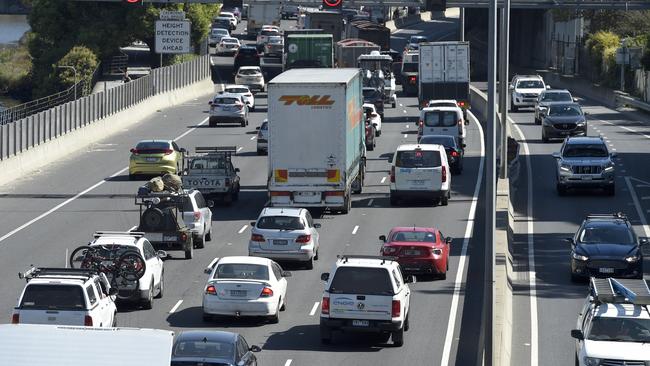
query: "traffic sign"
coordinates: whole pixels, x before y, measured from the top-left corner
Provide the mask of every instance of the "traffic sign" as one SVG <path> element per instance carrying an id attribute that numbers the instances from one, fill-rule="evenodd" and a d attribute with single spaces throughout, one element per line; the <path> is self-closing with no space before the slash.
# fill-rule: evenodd
<path id="1" fill-rule="evenodd" d="M 155 22 L 155 47 L 156 53 L 167 54 L 176 54 L 191 53 L 191 48 L 190 36 L 191 32 L 191 24 L 189 21 L 163 20 L 159 20 Z"/>
<path id="2" fill-rule="evenodd" d="M 185 20 L 186 15 L 184 11 L 174 11 L 162 9 L 160 12 L 159 18 L 162 20 L 175 20 L 180 21 Z"/>
<path id="3" fill-rule="evenodd" d="M 322 6 L 323 10 L 337 10 L 342 8 L 342 6 L 343 0 L 322 0 Z"/>

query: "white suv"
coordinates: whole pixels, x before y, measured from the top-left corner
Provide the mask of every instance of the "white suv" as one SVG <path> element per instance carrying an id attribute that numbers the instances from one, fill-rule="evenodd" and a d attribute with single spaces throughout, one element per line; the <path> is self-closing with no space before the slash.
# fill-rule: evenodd
<path id="1" fill-rule="evenodd" d="M 333 331 L 353 332 L 372 332 L 381 333 L 386 342 L 390 336 L 395 346 L 402 346 L 404 341 L 404 332 L 409 330 L 410 290 L 407 284 L 412 282 L 412 276 L 403 276 L 399 264 L 391 257 L 359 256 L 341 256 L 337 260 L 331 273 L 323 273 L 320 278 L 326 282 L 321 304 L 320 327 L 320 337 L 322 343 L 327 344 L 331 342 Z"/>
<path id="2" fill-rule="evenodd" d="M 241 66 L 238 70 L 235 76 L 235 84 L 240 85 L 245 85 L 249 87 L 249 89 L 254 90 L 265 91 L 265 81 L 260 66 Z"/>
<path id="3" fill-rule="evenodd" d="M 398 147 L 393 157 L 390 173 L 390 205 L 397 205 L 402 198 L 418 198 L 422 197 L 432 199 L 435 204 L 447 205 L 451 192 L 451 177 L 450 168 L 444 146 L 440 145 L 420 144 L 406 144 Z"/>
<path id="4" fill-rule="evenodd" d="M 145 309 L 151 309 L 153 305 L 153 297 L 162 298 L 164 290 L 164 268 L 162 259 L 167 257 L 167 253 L 161 250 L 157 251 L 153 248 L 152 244 L 145 238 L 143 233 L 133 232 L 121 232 L 99 231 L 94 234 L 95 240 L 88 244 L 92 247 L 103 247 L 112 251 L 125 252 L 131 250 L 136 252 L 145 260 L 145 273 L 139 280 L 135 281 L 119 280 L 118 292 L 117 296 L 119 300 L 126 301 L 138 302 L 142 303 Z"/>
<path id="5" fill-rule="evenodd" d="M 550 85 L 545 85 L 543 78 L 538 75 L 515 75 L 512 80 L 509 86 L 510 94 L 510 101 L 511 111 L 516 112 L 521 107 L 534 107 L 537 100 L 542 91 L 550 88 Z"/>
<path id="6" fill-rule="evenodd" d="M 192 233 L 193 237 L 193 242 L 196 248 L 203 248 L 206 241 L 211 241 L 212 237 L 212 213 L 211 208 L 215 204 L 210 200 L 206 201 L 200 191 L 193 189 L 184 191 L 188 194 L 184 197 L 183 220 Z"/>
<path id="7" fill-rule="evenodd" d="M 106 276 L 96 271 L 80 269 L 58 268 L 38 268 L 34 267 L 24 273 L 20 273 L 19 278 L 26 279 L 27 283 L 12 314 L 12 324 L 38 324 L 107 327 L 112 327 L 116 325 L 116 315 L 117 311 L 114 299 L 118 289 L 111 288 Z"/>

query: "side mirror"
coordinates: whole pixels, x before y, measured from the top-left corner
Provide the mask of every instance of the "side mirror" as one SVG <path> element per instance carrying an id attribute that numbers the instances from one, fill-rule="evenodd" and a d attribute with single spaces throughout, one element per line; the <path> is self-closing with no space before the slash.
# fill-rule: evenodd
<path id="1" fill-rule="evenodd" d="M 235 168 L 235 172 L 238 172 L 236 173 L 240 172 L 240 169 L 239 168 Z"/>
<path id="2" fill-rule="evenodd" d="M 453 238 L 451 237 L 446 237 L 445 240 L 446 243 L 449 244 L 453 241 Z"/>
<path id="3" fill-rule="evenodd" d="M 213 103 L 213 101 L 209 101 L 208 104 L 211 106 Z"/>
<path id="4" fill-rule="evenodd" d="M 166 251 L 162 250 L 158 250 L 156 253 L 159 258 L 162 259 L 166 259 L 168 257 L 168 253 Z"/>
<path id="5" fill-rule="evenodd" d="M 292 273 L 288 271 L 283 271 L 282 273 L 282 277 L 292 277 Z"/>
<path id="6" fill-rule="evenodd" d="M 387 239 L 385 235 L 381 235 L 379 236 L 379 240 L 380 240 L 385 243 Z"/>
<path id="7" fill-rule="evenodd" d="M 324 281 L 328 281 L 329 279 L 329 275 L 331 274 L 327 273 L 322 273 L 321 276 L 321 280 Z"/>
<path id="8" fill-rule="evenodd" d="M 584 335 L 582 331 L 578 329 L 572 329 L 570 335 L 571 333 L 571 337 L 576 339 L 579 340 L 584 340 Z"/>
<path id="9" fill-rule="evenodd" d="M 587 112 L 583 112 L 583 115 L 587 116 L 588 115 L 591 113 Z"/>
<path id="10" fill-rule="evenodd" d="M 254 129 L 259 130 L 260 130 L 260 126 L 258 126 Z"/>
<path id="11" fill-rule="evenodd" d="M 213 208 L 214 206 L 214 202 L 213 200 L 209 200 L 207 201 L 207 205 L 209 208 Z"/>
<path id="12" fill-rule="evenodd" d="M 413 283 L 414 281 L 414 279 L 413 275 L 405 275 L 404 278 L 404 282 L 407 283 Z"/>
<path id="13" fill-rule="evenodd" d="M 185 153 L 187 150 L 184 148 L 180 148 L 180 150 L 178 150 L 182 153 Z"/>
<path id="14" fill-rule="evenodd" d="M 314 223 L 314 228 L 321 228 L 321 224 L 319 223 Z"/>
<path id="15" fill-rule="evenodd" d="M 648 238 L 640 238 L 640 240 L 639 240 L 641 245 L 648 245 L 649 241 L 648 242 Z"/>
<path id="16" fill-rule="evenodd" d="M 575 97 L 571 98 L 574 100 L 572 101 L 576 103 L 579 102 L 579 99 Z"/>
<path id="17" fill-rule="evenodd" d="M 251 221 L 250 224 L 251 227 L 255 227 L 256 223 L 256 221 Z"/>
<path id="18" fill-rule="evenodd" d="M 551 155 L 556 159 L 560 159 L 561 157 L 561 156 L 559 152 L 555 152 Z"/>
<path id="19" fill-rule="evenodd" d="M 617 153 L 615 152 L 611 152 L 610 155 L 611 158 L 615 158 L 617 157 Z"/>
<path id="20" fill-rule="evenodd" d="M 514 86 L 513 85 L 509 85 L 508 89 L 510 90 L 514 90 Z"/>
<path id="21" fill-rule="evenodd" d="M 248 349 L 252 352 L 261 352 L 262 349 L 259 346 L 253 345 Z"/>
<path id="22" fill-rule="evenodd" d="M 211 273 L 213 269 L 213 268 L 209 266 L 205 268 L 203 272 L 206 274 L 211 274 Z"/>
<path id="23" fill-rule="evenodd" d="M 546 89 L 548 90 L 551 89 L 551 85 L 546 85 Z"/>
<path id="24" fill-rule="evenodd" d="M 464 121 L 464 125 L 466 125 L 466 126 L 470 124 L 469 119 L 465 119 Z"/>
<path id="25" fill-rule="evenodd" d="M 565 241 L 572 244 L 574 243 L 574 239 L 570 237 L 569 238 L 565 238 L 564 241 Z"/>
<path id="26" fill-rule="evenodd" d="M 108 295 L 111 296 L 116 296 L 118 293 L 118 289 L 115 287 L 111 287 L 108 292 Z"/>
<path id="27" fill-rule="evenodd" d="M 136 149 L 135 148 L 131 148 L 130 151 L 131 153 L 135 153 Z"/>
<path id="28" fill-rule="evenodd" d="M 466 148 L 467 145 L 464 143 L 462 144 L 462 148 Z"/>

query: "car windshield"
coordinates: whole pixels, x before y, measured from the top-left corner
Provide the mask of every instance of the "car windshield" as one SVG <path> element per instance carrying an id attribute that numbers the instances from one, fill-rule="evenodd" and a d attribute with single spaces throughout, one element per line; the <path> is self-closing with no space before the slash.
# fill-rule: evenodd
<path id="1" fill-rule="evenodd" d="M 565 147 L 563 154 L 564 157 L 607 157 L 608 155 L 607 149 L 604 145 L 598 144 L 591 145 L 585 144 L 570 144 Z"/>
<path id="2" fill-rule="evenodd" d="M 236 104 L 238 100 L 236 98 L 222 97 L 216 97 L 213 102 L 213 105 L 226 104 Z"/>
<path id="3" fill-rule="evenodd" d="M 237 44 L 239 43 L 237 39 L 233 38 L 224 38 L 223 37 L 222 42 L 227 43 Z"/>
<path id="4" fill-rule="evenodd" d="M 403 72 L 418 72 L 418 63 L 403 63 L 403 64 L 402 68 Z"/>
<path id="5" fill-rule="evenodd" d="M 543 83 L 539 80 L 522 80 L 517 83 L 517 88 L 526 89 L 539 89 L 544 88 L 544 87 Z"/>
<path id="6" fill-rule="evenodd" d="M 259 70 L 253 69 L 240 69 L 238 73 L 241 75 L 258 75 L 260 74 Z"/>
<path id="7" fill-rule="evenodd" d="M 244 94 L 249 93 L 249 91 L 247 88 L 237 87 L 233 87 L 231 88 L 227 88 L 226 87 L 225 92 L 229 93 L 233 93 Z"/>
<path id="8" fill-rule="evenodd" d="M 264 131 L 268 129 L 268 122 L 263 122 L 261 126 L 260 125 L 260 130 L 264 130 Z"/>
<path id="9" fill-rule="evenodd" d="M 58 310 L 77 310 L 85 308 L 85 302 L 82 287 L 74 285 L 60 285 L 38 284 L 33 284 L 26 287 L 20 304 L 21 309 L 35 309 Z"/>
<path id="10" fill-rule="evenodd" d="M 457 121 L 457 115 L 455 111 L 447 111 L 435 110 L 426 112 L 424 116 L 424 125 L 427 127 L 452 127 L 456 125 Z"/>
<path id="11" fill-rule="evenodd" d="M 556 102 L 563 101 L 572 101 L 571 95 L 569 93 L 563 92 L 555 92 L 551 93 L 544 93 L 542 100 L 543 101 Z"/>
<path id="12" fill-rule="evenodd" d="M 218 169 L 227 169 L 227 162 L 225 157 L 221 156 L 222 157 L 204 158 L 196 158 L 191 160 L 189 164 L 190 170 Z"/>
<path id="13" fill-rule="evenodd" d="M 381 295 L 394 295 L 393 287 L 387 270 L 383 268 L 353 267 L 339 267 L 336 272 L 329 288 L 329 292 L 335 294 Z"/>
<path id="14" fill-rule="evenodd" d="M 629 245 L 634 244 L 634 236 L 626 226 L 622 225 L 610 225 L 604 226 L 598 225 L 600 226 L 585 227 L 579 236 L 579 242 L 583 244 L 599 244 L 603 243 L 608 244 L 618 244 Z"/>
<path id="15" fill-rule="evenodd" d="M 261 33 L 261 35 L 266 36 L 276 36 L 280 33 L 274 30 L 262 30 Z"/>
<path id="16" fill-rule="evenodd" d="M 258 264 L 238 263 L 226 263 L 224 264 L 220 264 L 214 274 L 213 279 L 246 279 L 265 280 L 269 280 L 269 274 L 267 266 Z"/>
<path id="17" fill-rule="evenodd" d="M 413 151 L 398 151 L 396 157 L 395 163 L 396 167 L 405 168 L 426 168 L 437 167 L 441 166 L 441 161 L 439 153 L 436 151 L 417 150 Z"/>
<path id="18" fill-rule="evenodd" d="M 412 36 L 409 41 L 409 43 L 420 43 L 428 41 L 426 37 L 416 36 Z"/>
<path id="19" fill-rule="evenodd" d="M 239 54 L 246 54 L 250 55 L 257 54 L 257 50 L 254 48 L 247 47 L 243 47 L 239 49 Z"/>
<path id="20" fill-rule="evenodd" d="M 552 116 L 578 116 L 582 115 L 581 111 L 580 111 L 579 107 L 575 106 L 559 105 L 552 105 L 549 110 L 549 115 Z"/>
<path id="21" fill-rule="evenodd" d="M 140 153 L 148 153 L 152 154 L 159 153 L 164 153 L 172 148 L 168 142 L 160 141 L 149 141 L 147 142 L 140 142 L 136 145 L 135 149 Z"/>
<path id="22" fill-rule="evenodd" d="M 393 234 L 390 240 L 394 242 L 426 242 L 435 243 L 436 241 L 435 234 L 430 232 L 416 231 L 401 231 L 393 233 Z"/>
<path id="23" fill-rule="evenodd" d="M 284 230 L 303 230 L 304 226 L 299 217 L 289 216 L 264 216 L 259 219 L 256 226 L 259 229 Z"/>
<path id="24" fill-rule="evenodd" d="M 229 360 L 234 360 L 235 348 L 232 343 L 221 342 L 212 340 L 207 340 L 207 337 L 202 339 L 184 341 L 183 339 L 174 345 L 172 356 L 175 357 L 190 357 L 213 358 L 217 358 Z"/>
<path id="25" fill-rule="evenodd" d="M 587 340 L 602 341 L 640 342 L 645 343 L 650 342 L 650 319 L 632 318 L 598 317 L 595 317 L 592 321 L 586 336 Z"/>
<path id="26" fill-rule="evenodd" d="M 374 89 L 363 89 L 363 95 L 364 99 L 374 99 L 381 98 L 381 94 L 378 90 Z"/>
<path id="27" fill-rule="evenodd" d="M 281 37 L 270 37 L 268 43 L 273 44 L 282 44 L 283 41 Z"/>
<path id="28" fill-rule="evenodd" d="M 427 136 L 423 136 L 420 140 L 419 144 L 436 144 L 441 145 L 447 148 L 452 148 L 456 147 L 456 145 L 454 137 L 450 136 L 445 136 L 429 135 Z"/>
<path id="29" fill-rule="evenodd" d="M 430 102 L 428 106 L 429 107 L 457 107 L 457 104 L 453 102 Z"/>
<path id="30" fill-rule="evenodd" d="M 212 35 L 216 36 L 217 35 L 227 35 L 229 34 L 227 30 L 221 29 L 212 29 Z"/>

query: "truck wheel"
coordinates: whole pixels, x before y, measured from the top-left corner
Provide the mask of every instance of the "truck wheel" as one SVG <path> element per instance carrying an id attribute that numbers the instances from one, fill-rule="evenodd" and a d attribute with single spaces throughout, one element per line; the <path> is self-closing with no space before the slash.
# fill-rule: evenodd
<path id="1" fill-rule="evenodd" d="M 398 197 L 394 195 L 391 194 L 390 197 L 390 205 L 393 206 L 397 206 L 398 204 Z"/>
<path id="2" fill-rule="evenodd" d="M 199 249 L 204 248 L 205 238 L 205 231 L 202 237 L 197 236 L 194 240 L 194 243 L 195 247 Z"/>
<path id="3" fill-rule="evenodd" d="M 309 259 L 306 263 L 306 269 L 310 270 L 314 268 L 314 259 L 313 257 Z"/>
<path id="4" fill-rule="evenodd" d="M 542 131 L 542 140 L 544 143 L 548 143 L 549 141 L 549 139 L 543 129 Z"/>
<path id="5" fill-rule="evenodd" d="M 392 332 L 392 339 L 393 343 L 396 347 L 400 347 L 403 345 L 404 341 L 404 328 L 402 328 L 394 332 Z"/>
<path id="6" fill-rule="evenodd" d="M 184 254 L 185 252 L 185 259 L 189 259 L 188 260 L 193 258 L 193 252 L 194 248 L 193 241 L 194 240 L 190 239 L 189 248 L 186 248 Z"/>
<path id="7" fill-rule="evenodd" d="M 615 186 L 616 185 L 612 184 L 608 186 L 607 186 L 605 190 L 606 194 L 609 196 L 614 196 L 615 194 Z"/>
<path id="8" fill-rule="evenodd" d="M 332 338 L 332 332 L 329 328 L 324 326 L 320 326 L 320 339 L 322 344 L 326 344 L 327 345 L 331 344 Z"/>
<path id="9" fill-rule="evenodd" d="M 517 112 L 518 110 L 518 108 L 511 99 L 511 111 L 513 112 Z"/>
<path id="10" fill-rule="evenodd" d="M 443 206 L 447 206 L 448 204 L 449 197 L 450 195 L 449 190 L 444 196 L 440 198 L 440 204 Z"/>
<path id="11" fill-rule="evenodd" d="M 343 214 L 347 214 L 350 212 L 351 208 L 351 198 L 349 194 L 345 196 L 344 202 L 344 206 L 341 210 L 342 215 Z"/>

